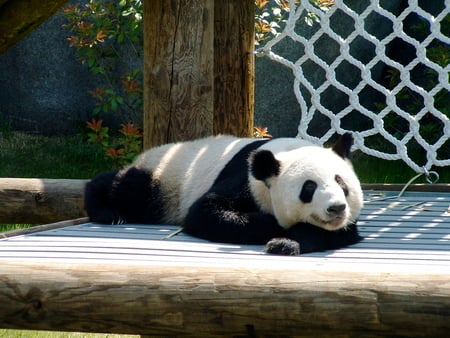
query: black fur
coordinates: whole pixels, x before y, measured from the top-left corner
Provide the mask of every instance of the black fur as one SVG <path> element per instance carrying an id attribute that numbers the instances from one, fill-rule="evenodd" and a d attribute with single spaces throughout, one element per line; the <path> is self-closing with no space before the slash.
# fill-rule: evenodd
<path id="1" fill-rule="evenodd" d="M 283 235 L 283 230 L 278 224 L 274 216 L 260 211 L 251 194 L 249 187 L 248 175 L 249 167 L 247 160 L 251 153 L 267 141 L 256 141 L 246 146 L 235 155 L 218 176 L 210 190 L 192 205 L 184 222 L 184 231 L 195 236 L 218 242 L 254 244 L 264 244 L 272 238 Z"/>
<path id="2" fill-rule="evenodd" d="M 295 255 L 295 248 L 291 242 L 287 248 L 285 242 L 286 238 L 294 241 L 298 243 L 300 248 L 300 254 L 312 252 L 316 252 L 341 248 L 353 244 L 357 243 L 363 239 L 358 233 L 356 223 L 350 224 L 346 228 L 335 231 L 329 231 L 307 223 L 299 223 L 288 230 L 285 234 L 285 238 L 277 238 L 272 240 L 271 246 L 266 246 L 265 251 L 272 254 Z"/>
<path id="3" fill-rule="evenodd" d="M 313 198 L 314 192 L 316 191 L 317 187 L 317 183 L 311 180 L 306 180 L 308 181 L 305 181 L 302 187 L 299 198 L 304 203 L 311 203 Z"/>
<path id="4" fill-rule="evenodd" d="M 255 152 L 251 157 L 251 172 L 254 177 L 258 180 L 264 181 L 271 177 L 279 175 L 280 169 L 280 163 L 275 158 L 272 152 L 265 150 L 261 150 Z"/>
<path id="5" fill-rule="evenodd" d="M 282 255 L 295 256 L 300 254 L 300 246 L 298 242 L 287 238 L 275 238 L 271 240 L 265 245 L 264 251 L 267 253 L 276 254 Z"/>
<path id="6" fill-rule="evenodd" d="M 349 190 L 347 185 L 343 179 L 339 175 L 335 175 L 335 181 L 339 184 L 343 191 L 345 196 L 347 197 L 349 194 Z"/>
<path id="7" fill-rule="evenodd" d="M 353 144 L 353 138 L 352 134 L 347 132 L 340 136 L 332 148 L 333 151 L 337 154 L 344 159 L 349 159 L 351 154 L 351 148 Z"/>
<path id="8" fill-rule="evenodd" d="M 152 179 L 152 172 L 132 167 L 126 170 L 109 172 L 101 174 L 86 184 L 85 192 L 85 208 L 89 216 L 91 221 L 107 224 L 111 224 L 123 222 L 152 223 L 157 223 L 161 221 L 163 207 L 162 202 L 159 182 Z"/>

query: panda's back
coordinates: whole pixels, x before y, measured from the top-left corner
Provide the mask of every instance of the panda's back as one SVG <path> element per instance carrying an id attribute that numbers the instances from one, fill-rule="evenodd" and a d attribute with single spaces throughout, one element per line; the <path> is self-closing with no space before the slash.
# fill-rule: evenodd
<path id="1" fill-rule="evenodd" d="M 150 170 L 153 179 L 159 182 L 161 189 L 161 196 L 164 207 L 163 213 L 164 223 L 181 224 L 190 206 L 199 198 L 208 191 L 224 168 L 238 152 L 251 143 L 258 142 L 258 140 L 249 138 L 239 138 L 231 136 L 220 135 L 213 137 L 209 137 L 192 141 L 168 144 L 153 148 L 143 153 L 134 161 L 133 166 L 142 169 Z"/>

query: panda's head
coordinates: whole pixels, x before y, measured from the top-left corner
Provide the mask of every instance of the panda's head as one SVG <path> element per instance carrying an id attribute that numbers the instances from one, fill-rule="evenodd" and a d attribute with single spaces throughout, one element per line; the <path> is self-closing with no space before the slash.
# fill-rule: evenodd
<path id="1" fill-rule="evenodd" d="M 269 147 L 255 152 L 249 159 L 250 171 L 250 185 L 254 198 L 263 211 L 273 214 L 282 227 L 288 228 L 300 222 L 306 222 L 320 227 L 327 230 L 335 230 L 340 229 L 355 221 L 359 214 L 363 204 L 363 197 L 359 181 L 349 160 L 350 150 L 353 140 L 351 134 L 344 134 L 332 148 L 324 148 L 308 144 L 290 150 L 273 153 Z"/>

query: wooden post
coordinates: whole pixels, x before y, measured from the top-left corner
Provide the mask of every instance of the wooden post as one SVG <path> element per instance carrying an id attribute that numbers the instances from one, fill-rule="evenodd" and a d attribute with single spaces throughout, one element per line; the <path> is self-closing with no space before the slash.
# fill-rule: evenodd
<path id="1" fill-rule="evenodd" d="M 144 1 L 144 149 L 168 142 L 186 140 L 218 133 L 230 133 L 241 136 L 250 136 L 253 126 L 253 51 L 254 7 L 253 0 L 225 0 L 221 1 L 207 0 L 184 0 L 169 2 L 161 0 Z"/>
<path id="2" fill-rule="evenodd" d="M 214 134 L 223 133 L 244 137 L 252 136 L 253 128 L 254 104 L 254 56 L 252 52 L 254 48 L 254 0 L 228 0 L 215 2 L 214 39 L 214 59 L 215 83 L 214 92 L 215 96 L 214 105 Z"/>
<path id="3" fill-rule="evenodd" d="M 213 126 L 213 17 L 214 0 L 185 0 L 175 1 L 155 0 L 153 1 L 144 1 L 144 149 L 168 142 L 190 139 L 211 134 Z"/>

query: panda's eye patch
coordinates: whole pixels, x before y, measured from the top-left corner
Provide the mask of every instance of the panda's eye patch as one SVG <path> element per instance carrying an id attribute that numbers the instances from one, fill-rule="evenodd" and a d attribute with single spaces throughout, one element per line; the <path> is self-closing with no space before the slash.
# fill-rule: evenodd
<path id="1" fill-rule="evenodd" d="M 317 183 L 311 180 L 308 180 L 304 182 L 300 195 L 300 200 L 304 203 L 309 203 L 311 202 L 315 191 L 317 187 Z"/>
<path id="2" fill-rule="evenodd" d="M 342 189 L 344 193 L 345 196 L 347 197 L 349 193 L 348 187 L 344 181 L 339 175 L 335 175 L 335 180 Z"/>

